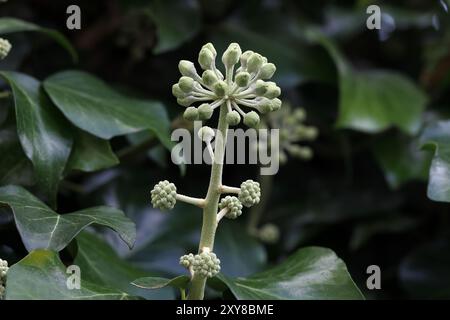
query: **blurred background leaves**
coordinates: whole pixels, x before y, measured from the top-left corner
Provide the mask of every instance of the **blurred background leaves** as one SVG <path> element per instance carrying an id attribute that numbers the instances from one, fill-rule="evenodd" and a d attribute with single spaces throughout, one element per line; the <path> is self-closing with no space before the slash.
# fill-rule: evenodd
<path id="1" fill-rule="evenodd" d="M 197 248 L 201 213 L 194 208 L 180 206 L 168 215 L 150 208 L 149 191 L 163 177 L 174 182 L 183 193 L 198 197 L 205 193 L 209 176 L 209 166 L 190 165 L 182 176 L 162 145 L 168 146 L 167 137 L 155 136 L 186 125 L 179 117 L 182 111 L 169 91 L 178 78 L 177 64 L 180 59 L 197 60 L 198 49 L 209 40 L 221 51 L 231 42 L 239 42 L 242 48 L 260 52 L 277 65 L 276 81 L 281 86 L 284 100 L 307 111 L 307 124 L 319 127 L 320 137 L 309 145 L 315 153 L 313 159 L 307 162 L 291 158 L 274 179 L 270 199 L 262 213 L 260 224 L 275 223 L 280 229 L 280 240 L 273 244 L 263 243 L 245 232 L 245 211 L 241 220 L 226 224 L 219 230 L 216 247 L 226 275 L 231 278 L 253 274 L 279 264 L 301 247 L 313 245 L 331 248 L 345 261 L 351 275 L 367 298 L 449 298 L 448 283 L 449 186 L 448 125 L 450 97 L 450 19 L 447 1 L 329 1 L 257 0 L 123 1 L 76 1 L 82 10 L 82 29 L 70 31 L 65 28 L 66 7 L 74 1 L 18 0 L 0 4 L 1 15 L 23 19 L 41 27 L 22 26 L 22 30 L 57 30 L 66 37 L 78 53 L 80 61 L 75 65 L 60 45 L 72 52 L 61 36 L 13 32 L 5 35 L 14 45 L 10 56 L 0 63 L 0 70 L 17 70 L 47 83 L 46 89 L 53 102 L 72 121 L 69 125 L 74 142 L 57 192 L 58 212 L 66 213 L 97 205 L 108 205 L 122 210 L 137 226 L 137 242 L 130 252 L 117 235 L 102 228 L 90 229 L 98 235 L 82 234 L 78 237 L 78 252 L 70 246 L 61 255 L 63 262 L 91 263 L 87 256 L 97 257 L 99 247 L 106 260 L 118 266 L 102 277 L 89 266 L 90 278 L 98 287 L 108 283 L 107 276 L 119 279 L 113 291 L 132 295 L 159 294 L 129 287 L 126 283 L 132 277 L 155 276 L 173 277 L 184 272 L 178 264 L 178 257 Z M 103 94 L 95 101 L 107 108 L 116 103 L 121 111 L 133 109 L 137 99 L 147 106 L 152 105 L 164 121 L 155 123 L 138 119 L 132 129 L 103 135 L 96 122 L 89 126 L 66 111 L 77 111 L 75 104 L 52 97 L 50 76 L 65 69 L 78 69 L 106 82 L 116 95 Z M 46 200 L 46 193 L 34 184 L 39 181 L 38 171 L 23 151 L 15 123 L 14 101 L 8 96 L 0 99 L 0 185 L 19 184 Z M 0 208 L 0 255 L 13 263 L 27 255 L 7 208 Z M 225 169 L 224 180 L 229 186 L 259 175 L 257 166 L 230 166 Z M 372 264 L 380 265 L 382 275 L 382 290 L 365 290 L 366 268 Z M 382 30 L 368 30 L 365 25 L 367 17 L 366 9 L 369 4 L 379 4 L 382 15 Z M 160 297 L 174 298 L 174 291 L 165 288 Z M 87 82 L 82 79 L 65 87 L 83 86 Z M 103 121 L 109 120 L 106 114 L 97 116 Z M 3 24 L 0 33 L 11 26 Z M 9 90 L 6 82 L 1 89 Z"/>

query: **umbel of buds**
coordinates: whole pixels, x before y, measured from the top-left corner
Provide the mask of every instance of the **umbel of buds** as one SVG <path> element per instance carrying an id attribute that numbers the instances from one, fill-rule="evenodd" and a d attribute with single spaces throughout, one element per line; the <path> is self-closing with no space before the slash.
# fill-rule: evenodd
<path id="1" fill-rule="evenodd" d="M 1 38 L 0 39 L 0 60 L 4 59 L 8 55 L 10 51 L 12 46 L 11 45 L 9 41 L 5 39 Z"/>
<path id="2" fill-rule="evenodd" d="M 278 145 L 274 147 L 279 153 L 279 159 L 282 164 L 286 163 L 289 155 L 294 158 L 305 160 L 311 159 L 313 155 L 312 149 L 308 146 L 299 145 L 298 142 L 309 142 L 315 140 L 318 135 L 318 131 L 317 127 L 305 125 L 304 122 L 306 119 L 306 113 L 304 109 L 300 108 L 293 108 L 285 102 L 280 112 L 270 114 L 266 119 L 271 128 L 280 128 L 280 137 Z M 267 147 L 260 144 L 258 147 Z"/>
<path id="3" fill-rule="evenodd" d="M 6 279 L 6 275 L 9 268 L 8 269 L 8 265 L 7 261 L 0 259 L 0 299 L 3 299 L 5 290 Z"/>
<path id="4" fill-rule="evenodd" d="M 237 125 L 242 121 L 245 125 L 253 128 L 258 126 L 260 119 L 258 112 L 263 114 L 277 110 L 281 107 L 281 100 L 277 98 L 282 94 L 280 89 L 273 81 L 268 81 L 274 74 L 276 70 L 275 65 L 259 54 L 249 50 L 242 53 L 240 46 L 236 43 L 231 43 L 223 54 L 221 60 L 225 68 L 225 74 L 216 67 L 217 50 L 209 43 L 202 47 L 199 53 L 198 62 L 203 71 L 200 76 L 192 62 L 185 60 L 180 61 L 179 70 L 182 75 L 178 82 L 172 86 L 172 92 L 179 104 L 185 107 L 184 118 L 189 121 L 202 120 L 207 120 L 211 118 L 215 109 L 223 105 L 227 107 L 226 122 L 231 126 Z"/>

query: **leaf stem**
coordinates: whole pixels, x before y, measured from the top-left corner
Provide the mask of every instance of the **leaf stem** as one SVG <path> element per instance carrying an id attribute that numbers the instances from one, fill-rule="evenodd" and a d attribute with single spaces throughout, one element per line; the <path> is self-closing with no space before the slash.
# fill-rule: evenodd
<path id="1" fill-rule="evenodd" d="M 180 201 L 197 206 L 201 208 L 203 208 L 205 204 L 205 199 L 200 198 L 196 198 L 187 196 L 181 194 L 177 194 L 176 197 L 177 200 Z"/>
<path id="2" fill-rule="evenodd" d="M 233 187 L 222 185 L 219 188 L 219 189 L 221 193 L 225 193 L 238 194 L 240 192 L 240 188 L 236 187 Z"/>

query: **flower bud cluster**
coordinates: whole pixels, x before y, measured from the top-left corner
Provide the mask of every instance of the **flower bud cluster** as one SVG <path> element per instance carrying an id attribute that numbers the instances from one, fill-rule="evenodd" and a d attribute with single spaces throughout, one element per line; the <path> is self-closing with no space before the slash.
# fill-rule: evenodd
<path id="1" fill-rule="evenodd" d="M 226 122 L 233 127 L 241 122 L 250 127 L 257 127 L 260 121 L 259 115 L 255 110 L 263 114 L 278 110 L 281 106 L 280 94 L 281 90 L 273 81 L 267 81 L 274 75 L 276 68 L 273 63 L 269 63 L 265 57 L 252 51 L 243 52 L 237 43 L 231 43 L 221 57 L 222 62 L 225 67 L 225 76 L 216 66 L 217 51 L 212 44 L 208 43 L 201 48 L 198 58 L 198 62 L 203 71 L 200 76 L 197 72 L 194 63 L 182 59 L 179 64 L 179 70 L 182 76 L 177 83 L 173 85 L 172 92 L 179 104 L 186 107 L 183 117 L 189 121 L 202 120 L 207 120 L 212 117 L 214 109 L 223 105 L 227 106 Z M 242 107 L 255 109 L 246 113 Z M 194 106 L 197 102 L 200 106 Z"/>
<path id="2" fill-rule="evenodd" d="M 252 180 L 246 180 L 241 184 L 240 189 L 238 196 L 239 199 L 242 204 L 247 207 L 250 207 L 254 205 L 259 203 L 261 195 L 260 187 L 259 183 Z"/>
<path id="3" fill-rule="evenodd" d="M 0 259 L 0 299 L 3 299 L 5 290 L 6 279 L 6 275 L 8 271 L 8 265 L 7 261 Z"/>
<path id="4" fill-rule="evenodd" d="M 242 204 L 237 197 L 233 196 L 227 196 L 223 198 L 222 198 L 220 203 L 219 204 L 219 208 L 222 209 L 226 208 L 228 209 L 226 214 L 225 215 L 226 218 L 231 219 L 235 219 L 241 215 L 243 206 Z"/>
<path id="5" fill-rule="evenodd" d="M 158 208 L 162 210 L 168 210 L 173 209 L 176 203 L 177 190 L 175 185 L 166 180 L 164 180 L 155 185 L 151 193 L 151 200 L 153 207 Z"/>
<path id="6" fill-rule="evenodd" d="M 4 59 L 9 53 L 12 47 L 9 41 L 5 39 L 1 38 L 0 39 L 0 60 Z"/>
<path id="7" fill-rule="evenodd" d="M 312 158 L 313 154 L 312 149 L 307 146 L 298 145 L 299 142 L 308 141 L 312 141 L 316 139 L 318 135 L 317 127 L 304 125 L 304 121 L 306 120 L 306 113 L 304 109 L 300 108 L 292 109 L 290 105 L 284 104 L 281 111 L 270 115 L 269 114 L 268 121 L 271 127 L 276 128 L 280 128 L 279 151 L 279 159 L 281 163 L 286 163 L 288 155 L 299 159 L 308 160 Z"/>

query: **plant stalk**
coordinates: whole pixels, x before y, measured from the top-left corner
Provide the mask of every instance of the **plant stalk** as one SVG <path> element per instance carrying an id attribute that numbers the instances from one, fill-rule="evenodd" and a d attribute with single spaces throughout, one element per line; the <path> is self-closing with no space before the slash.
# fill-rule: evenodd
<path id="1" fill-rule="evenodd" d="M 226 121 L 227 107 L 225 103 L 220 106 L 220 111 L 218 125 L 218 130 L 223 138 L 223 141 L 218 141 L 217 135 L 216 138 L 215 159 L 212 165 L 210 181 L 205 202 L 203 213 L 203 219 L 200 242 L 199 245 L 199 254 L 202 250 L 202 248 L 207 247 L 212 251 L 214 244 L 215 234 L 217 226 L 217 216 L 218 204 L 221 193 L 220 192 L 220 187 L 222 184 L 222 176 L 224 155 L 227 138 L 228 125 Z M 204 293 L 206 282 L 206 278 L 198 275 L 194 275 L 191 282 L 190 291 L 188 296 L 188 300 L 202 300 L 204 297 Z"/>

